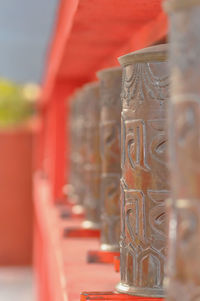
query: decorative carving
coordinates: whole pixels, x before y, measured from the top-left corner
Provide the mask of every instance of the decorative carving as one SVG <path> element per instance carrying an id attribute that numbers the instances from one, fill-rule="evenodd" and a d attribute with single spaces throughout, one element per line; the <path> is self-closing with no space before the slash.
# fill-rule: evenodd
<path id="1" fill-rule="evenodd" d="M 102 206 L 101 211 L 102 211 L 101 218 L 102 223 L 101 234 L 101 249 L 109 251 L 119 251 L 120 227 L 120 125 L 121 103 L 120 99 L 121 83 L 121 79 L 122 73 L 121 68 L 111 68 L 99 72 L 98 75 L 100 79 L 101 105 L 100 132 L 101 141 L 100 145 L 101 151 L 101 202 Z"/>
<path id="2" fill-rule="evenodd" d="M 156 74 L 158 70 L 154 70 L 155 64 L 151 63 L 137 63 L 124 69 L 122 91 L 121 95 L 122 99 L 126 99 L 126 103 L 129 107 L 131 100 L 133 103 L 135 99 L 139 99 L 139 105 L 146 99 L 154 99 L 162 105 L 162 102 L 168 98 L 168 89 L 165 88 L 168 87 L 168 75 L 160 76 Z"/>
<path id="3" fill-rule="evenodd" d="M 122 265 L 123 273 L 123 278 L 128 279 L 128 284 L 135 287 L 157 288 L 163 285 L 162 284 L 164 275 L 165 244 L 166 236 L 165 232 L 166 220 L 165 206 L 164 201 L 169 195 L 169 191 L 156 191 L 148 190 L 146 195 L 142 190 L 125 189 L 127 188 L 122 187 L 123 191 L 121 195 L 125 198 L 122 201 L 125 207 L 124 217 L 125 216 L 124 232 L 122 234 L 121 256 L 126 258 L 125 262 L 130 261 L 131 256 L 134 264 L 132 266 Z M 130 273 L 134 277 L 130 278 Z"/>
<path id="4" fill-rule="evenodd" d="M 199 83 L 200 61 L 200 37 L 199 33 L 200 19 L 200 1 L 187 0 L 181 1 L 174 0 L 172 1 L 166 1 L 166 6 L 170 11 L 170 37 L 171 41 L 170 46 L 171 85 L 170 108 L 170 113 L 168 118 L 169 130 L 169 141 L 171 176 L 171 185 L 172 189 L 171 200 L 168 207 L 169 217 L 169 244 L 167 268 L 167 296 L 169 301 L 192 301 L 200 299 L 200 233 L 200 167 L 200 87 Z"/>
<path id="5" fill-rule="evenodd" d="M 168 279 L 167 280 L 168 296 L 169 300 L 178 300 L 184 296 L 183 300 L 199 300 L 200 294 L 200 284 L 199 286 L 200 272 L 199 270 L 200 260 L 199 256 L 200 248 L 199 238 L 200 234 L 200 226 L 199 221 L 200 211 L 199 200 L 185 199 L 176 199 L 176 201 L 171 202 L 168 209 L 170 218 L 169 223 L 169 256 L 167 270 Z"/>
<path id="6" fill-rule="evenodd" d="M 160 241 L 161 240 L 165 240 L 166 238 L 166 217 L 165 204 L 164 200 L 166 200 L 169 196 L 169 192 L 167 191 L 158 191 L 148 190 L 147 193 L 149 201 L 150 206 L 149 207 L 149 220 L 151 236 L 150 238 L 153 244 L 157 243 L 157 237 L 159 236 Z M 156 249 L 159 249 L 158 245 Z"/>
<path id="7" fill-rule="evenodd" d="M 100 158 L 99 145 L 100 141 L 99 132 L 99 120 L 100 116 L 99 111 L 100 100 L 99 95 L 99 83 L 92 83 L 85 86 L 83 91 L 84 95 L 85 103 L 85 121 L 84 128 L 85 132 L 84 147 L 85 156 L 83 180 L 85 185 L 84 203 L 85 215 L 86 220 L 83 223 L 83 227 L 88 228 L 99 228 L 100 220 Z"/>
<path id="8" fill-rule="evenodd" d="M 122 164 L 121 197 L 121 213 L 122 211 L 120 254 L 121 252 L 121 281 L 116 288 L 120 292 L 145 296 L 163 296 L 163 285 L 166 242 L 166 235 L 165 231 L 166 223 L 165 200 L 169 195 L 167 156 L 167 139 L 165 125 L 169 83 L 167 65 L 166 61 L 153 60 L 149 56 L 149 61 L 140 63 L 135 61 L 134 52 L 132 65 L 128 54 L 129 64 L 124 63 L 123 74 L 124 72 L 122 98 L 123 104 L 122 119 Z M 160 46 L 156 46 L 155 48 L 151 48 L 151 52 L 157 52 Z M 159 52 L 159 56 L 163 54 L 163 58 L 166 54 L 166 49 Z M 147 57 L 148 48 L 145 53 Z M 142 58 L 143 52 L 140 53 Z"/>
<path id="9" fill-rule="evenodd" d="M 68 190 L 68 195 L 71 202 L 79 205 L 83 205 L 84 194 L 85 188 L 83 180 L 84 150 L 84 120 L 83 99 L 82 95 L 79 90 L 71 99 L 70 108 L 70 119 L 69 123 L 70 137 L 70 174 L 69 183 L 71 187 L 69 192 Z"/>
<path id="10" fill-rule="evenodd" d="M 115 173 L 119 173 L 119 169 L 120 147 L 120 122 L 116 120 L 112 121 L 103 121 L 100 125 L 100 149 L 102 161 L 102 171 L 104 172 Z M 119 107 L 119 115 L 120 113 L 120 106 Z M 120 105 L 119 103 L 117 104 Z"/>
<path id="11" fill-rule="evenodd" d="M 132 169 L 136 169 L 136 167 L 140 168 L 144 170 L 148 170 L 149 168 L 146 162 L 146 151 L 145 138 L 146 134 L 144 121 L 142 120 L 124 120 L 122 114 L 122 124 L 123 130 L 122 128 L 124 147 L 125 152 L 123 152 L 122 167 L 127 160 L 129 162 L 128 163 Z"/>

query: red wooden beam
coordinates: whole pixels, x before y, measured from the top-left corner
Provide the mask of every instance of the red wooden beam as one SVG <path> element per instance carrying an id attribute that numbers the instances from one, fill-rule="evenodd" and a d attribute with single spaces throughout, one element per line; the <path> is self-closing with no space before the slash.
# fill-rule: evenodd
<path id="1" fill-rule="evenodd" d="M 117 57 L 125 53 L 150 44 L 165 36 L 167 31 L 167 27 L 166 16 L 162 13 L 160 4 L 162 0 L 154 0 L 150 2 L 145 0 L 126 0 L 126 5 L 118 0 L 96 0 L 92 1 L 88 0 L 61 0 L 58 15 L 57 23 L 47 67 L 46 72 L 44 85 L 42 90 L 41 103 L 47 104 L 43 126 L 42 138 L 45 142 L 43 154 L 44 154 L 44 168 L 49 176 L 52 184 L 52 192 L 55 200 L 60 201 L 63 197 L 63 186 L 67 181 L 69 149 L 68 148 L 68 137 L 65 132 L 68 111 L 65 105 L 65 101 L 69 96 L 73 90 L 81 85 L 86 81 L 91 80 L 95 78 L 95 73 L 98 69 L 118 64 Z"/>
<path id="2" fill-rule="evenodd" d="M 59 7 L 57 15 L 57 20 L 54 33 L 52 39 L 50 46 L 49 55 L 47 62 L 44 81 L 41 98 L 41 101 L 44 102 L 48 101 L 51 98 L 52 90 L 57 79 L 58 74 L 60 65 L 67 42 L 70 35 L 71 29 L 73 25 L 73 20 L 78 6 L 79 0 L 60 0 Z"/>
<path id="3" fill-rule="evenodd" d="M 134 33 L 129 40 L 127 40 L 125 44 L 124 44 L 113 53 L 112 56 L 106 58 L 104 62 L 102 63 L 101 67 L 102 69 L 113 65 L 118 65 L 118 57 L 133 51 L 144 48 L 162 40 L 162 39 L 167 37 L 168 27 L 168 22 L 166 14 L 164 12 L 160 12 L 157 17 L 144 24 L 143 26 L 136 31 Z"/>
<path id="4" fill-rule="evenodd" d="M 154 43 L 167 34 L 167 17 L 162 13 L 161 0 L 153 0 L 149 1 L 143 0 L 109 0 L 92 0 L 61 0 L 60 3 L 55 31 L 51 45 L 51 49 L 45 74 L 45 79 L 41 97 L 42 101 L 48 101 L 51 97 L 52 90 L 58 77 L 66 78 L 68 80 L 88 81 L 94 78 L 96 71 L 101 68 L 111 66 L 117 64 L 117 57 L 123 54 L 148 45 Z"/>

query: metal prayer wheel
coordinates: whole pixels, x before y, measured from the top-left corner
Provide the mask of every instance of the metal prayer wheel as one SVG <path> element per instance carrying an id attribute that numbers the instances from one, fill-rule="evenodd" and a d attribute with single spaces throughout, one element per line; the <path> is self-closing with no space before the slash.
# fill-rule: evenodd
<path id="1" fill-rule="evenodd" d="M 151 297 L 159 297 L 163 296 L 163 285 L 166 242 L 166 219 L 165 200 L 169 195 L 167 155 L 166 117 L 168 101 L 168 91 L 169 87 L 167 53 L 166 45 L 159 45 L 134 52 L 119 58 L 119 62 L 123 66 L 122 99 L 121 132 L 122 132 L 121 143 L 122 154 L 121 161 L 122 172 L 121 185 L 121 228 L 120 257 L 121 281 L 116 288 L 118 292 Z"/>
<path id="2" fill-rule="evenodd" d="M 121 173 L 120 158 L 120 132 L 121 110 L 121 104 L 120 95 L 121 91 L 122 71 L 120 67 L 105 69 L 97 73 L 100 80 L 100 96 L 101 100 L 100 127 L 100 143 L 101 165 L 101 250 L 106 251 L 119 251 L 120 227 L 120 177 Z"/>
<path id="3" fill-rule="evenodd" d="M 73 203 L 77 203 L 78 197 L 76 190 L 76 179 L 77 153 L 76 144 L 77 138 L 76 139 L 77 130 L 76 132 L 77 125 L 76 127 L 77 119 L 77 113 L 78 97 L 78 93 L 75 93 L 71 98 L 69 101 L 70 102 L 69 107 L 70 107 L 69 122 L 69 130 L 70 150 L 70 168 L 69 179 L 69 183 L 67 186 L 67 191 L 66 191 L 69 198 L 69 201 Z"/>
<path id="4" fill-rule="evenodd" d="M 70 165 L 70 177 L 69 181 L 71 186 L 71 193 L 69 196 L 71 202 L 77 205 L 82 205 L 84 196 L 85 186 L 83 181 L 84 175 L 84 150 L 84 106 L 83 99 L 81 91 L 78 91 L 71 100 L 70 107 Z"/>
<path id="5" fill-rule="evenodd" d="M 166 283 L 168 300 L 182 300 L 187 301 L 200 299 L 200 86 L 199 82 L 200 74 L 200 1 L 188 0 L 189 1 L 165 1 L 165 7 L 169 14 L 170 24 L 170 55 L 171 77 L 171 93 L 169 111 L 169 145 L 170 155 L 171 187 L 172 192 L 169 207 L 169 245 Z"/>
<path id="6" fill-rule="evenodd" d="M 84 198 L 85 220 L 83 223 L 83 227 L 88 228 L 93 228 L 95 229 L 100 227 L 100 169 L 101 167 L 100 162 L 99 139 L 100 139 L 99 134 L 100 105 L 99 88 L 99 83 L 90 83 L 85 86 L 83 91 L 84 95 L 84 124 L 85 136 L 84 140 L 85 150 L 84 175 L 85 191 Z"/>
<path id="7" fill-rule="evenodd" d="M 67 124 L 67 128 L 69 136 L 70 146 L 70 150 L 69 163 L 70 167 L 68 185 L 67 183 L 64 187 L 64 191 L 68 197 L 70 202 L 73 202 L 75 192 L 75 179 L 74 160 L 74 154 L 73 156 L 74 150 L 74 139 L 73 141 L 74 133 L 74 128 L 75 110 L 75 101 L 73 101 L 75 98 L 75 94 L 69 101 L 69 123 Z"/>

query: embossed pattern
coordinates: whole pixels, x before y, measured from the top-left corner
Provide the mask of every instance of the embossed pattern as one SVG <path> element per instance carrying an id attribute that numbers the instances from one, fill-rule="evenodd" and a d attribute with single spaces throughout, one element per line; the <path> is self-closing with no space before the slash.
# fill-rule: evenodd
<path id="1" fill-rule="evenodd" d="M 120 227 L 120 171 L 121 173 L 120 164 L 120 127 L 121 105 L 120 93 L 121 89 L 122 73 L 121 68 L 113 68 L 111 69 L 107 69 L 98 73 L 100 80 L 101 104 L 100 133 L 101 141 L 100 145 L 101 153 L 101 220 L 102 225 L 101 232 L 101 249 L 108 251 L 119 251 Z"/>
<path id="2" fill-rule="evenodd" d="M 85 154 L 84 171 L 83 179 L 85 186 L 84 203 L 85 215 L 85 220 L 83 223 L 83 227 L 88 228 L 99 228 L 100 224 L 100 156 L 99 145 L 100 141 L 99 130 L 100 106 L 99 86 L 96 82 L 85 86 L 83 93 L 84 93 L 84 118 L 85 116 L 84 125 L 85 134 L 84 143 L 84 150 Z"/>
<path id="3" fill-rule="evenodd" d="M 167 290 L 168 300 L 173 301 L 191 301 L 200 299 L 200 225 L 200 207 L 199 203 L 200 197 L 200 96 L 199 74 L 200 70 L 200 37 L 199 33 L 200 23 L 200 4 L 189 1 L 173 1 L 175 11 L 170 11 L 170 17 L 171 29 L 170 36 L 171 42 L 170 46 L 171 80 L 171 96 L 169 120 L 170 134 L 169 138 L 171 175 L 172 199 L 169 208 L 169 251 L 167 269 Z"/>
<path id="4" fill-rule="evenodd" d="M 136 63 L 124 67 L 123 72 L 123 81 L 122 94 L 123 110 L 121 118 L 122 134 L 122 152 L 121 207 L 121 212 L 122 216 L 120 252 L 121 254 L 121 281 L 117 288 L 118 291 L 131 294 L 147 296 L 163 296 L 163 285 L 164 269 L 166 246 L 166 219 L 165 200 L 169 195 L 167 156 L 166 113 L 168 98 L 168 92 L 169 84 L 167 62 L 148 62 L 146 63 Z"/>
<path id="5" fill-rule="evenodd" d="M 82 96 L 79 90 L 74 96 L 71 100 L 70 107 L 70 177 L 69 182 L 71 187 L 68 193 L 69 198 L 71 202 L 77 204 L 82 205 L 83 203 L 85 188 L 83 177 L 85 156 L 84 151 L 84 136 L 85 132 L 84 127 L 84 105 Z"/>

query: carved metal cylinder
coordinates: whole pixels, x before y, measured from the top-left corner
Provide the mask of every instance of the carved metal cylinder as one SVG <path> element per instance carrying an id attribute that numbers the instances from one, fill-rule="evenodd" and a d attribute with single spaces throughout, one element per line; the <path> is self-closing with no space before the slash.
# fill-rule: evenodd
<path id="1" fill-rule="evenodd" d="M 76 108 L 76 103 L 75 101 L 76 97 L 74 94 L 73 96 L 69 101 L 69 121 L 67 125 L 68 135 L 69 133 L 70 148 L 70 152 L 69 161 L 70 165 L 69 176 L 68 184 L 64 187 L 66 191 L 67 197 L 68 195 L 68 200 L 73 203 L 74 201 L 74 197 L 76 200 L 75 191 L 75 167 L 74 144 L 75 123 L 74 121 L 76 117 L 76 113 L 75 106 Z"/>
<path id="2" fill-rule="evenodd" d="M 100 227 L 100 167 L 101 169 L 100 161 L 100 157 L 99 142 L 100 138 L 99 131 L 100 109 L 99 83 L 90 83 L 85 86 L 83 91 L 84 95 L 84 113 L 85 123 L 84 127 L 85 131 L 85 152 L 84 175 L 85 191 L 84 198 L 85 220 L 83 223 L 83 227 L 88 228 L 92 228 L 96 229 Z"/>
<path id="3" fill-rule="evenodd" d="M 121 120 L 121 130 L 122 134 L 121 143 L 122 154 L 121 163 L 122 168 L 121 189 L 121 236 L 120 249 L 121 281 L 116 288 L 118 292 L 151 297 L 159 297 L 163 296 L 163 282 L 166 244 L 165 223 L 166 216 L 165 207 L 165 200 L 168 196 L 169 191 L 166 149 L 167 140 L 165 123 L 168 99 L 168 65 L 166 60 L 167 52 L 165 45 L 159 45 L 131 53 L 118 59 L 123 67 L 122 99 L 123 105 Z"/>
<path id="4" fill-rule="evenodd" d="M 200 86 L 199 82 L 200 74 L 200 1 L 188 0 L 177 0 L 175 1 L 166 1 L 165 8 L 169 12 L 170 20 L 170 55 L 171 77 L 171 93 L 169 111 L 169 140 L 170 158 L 171 184 L 172 192 L 171 203 L 169 207 L 169 246 L 167 270 L 167 294 L 168 300 L 183 300 L 187 301 L 200 299 Z"/>
<path id="5" fill-rule="evenodd" d="M 84 155 L 84 133 L 85 135 L 84 126 L 84 106 L 83 99 L 81 91 L 77 91 L 70 101 L 70 120 L 69 124 L 70 130 L 70 173 L 69 182 L 71 187 L 68 195 L 71 202 L 78 205 L 82 205 L 84 196 L 84 189 L 85 189 L 83 180 L 84 178 L 83 172 L 84 160 L 85 160 Z"/>
<path id="6" fill-rule="evenodd" d="M 100 94 L 101 102 L 100 125 L 100 142 L 101 164 L 101 250 L 106 251 L 119 251 L 120 227 L 120 176 L 121 172 L 120 161 L 120 131 L 121 109 L 121 104 L 120 95 L 121 91 L 122 71 L 120 67 L 106 69 L 101 71 L 97 74 L 100 80 Z"/>

